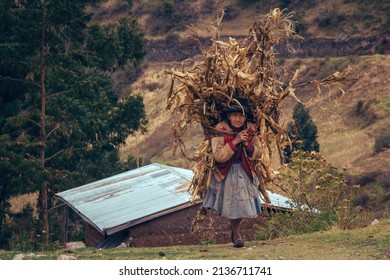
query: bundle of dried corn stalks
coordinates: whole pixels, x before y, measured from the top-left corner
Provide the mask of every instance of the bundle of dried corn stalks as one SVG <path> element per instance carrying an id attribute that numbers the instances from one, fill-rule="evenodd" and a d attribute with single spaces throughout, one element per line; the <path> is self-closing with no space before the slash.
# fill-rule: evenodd
<path id="1" fill-rule="evenodd" d="M 279 122 L 281 111 L 278 104 L 287 96 L 295 97 L 293 82 L 297 79 L 298 70 L 286 85 L 277 79 L 275 61 L 275 47 L 281 40 L 294 39 L 301 39 L 294 31 L 294 25 L 291 19 L 292 13 L 285 13 L 279 9 L 275 9 L 265 16 L 258 19 L 249 30 L 249 36 L 240 43 L 231 37 L 227 42 L 220 40 L 221 23 L 224 16 L 225 3 L 218 2 L 216 22 L 209 29 L 211 36 L 212 44 L 210 48 L 206 49 L 202 46 L 197 31 L 193 26 L 189 27 L 190 35 L 199 41 L 202 59 L 194 63 L 191 69 L 174 70 L 166 72 L 171 75 L 172 81 L 168 96 L 168 104 L 167 109 L 174 109 L 174 113 L 182 113 L 182 118 L 173 124 L 174 142 L 174 153 L 179 147 L 183 157 L 193 162 L 194 177 L 190 189 L 193 201 L 203 198 L 210 182 L 211 171 L 214 167 L 214 161 L 211 149 L 210 138 L 216 135 L 212 127 L 222 120 L 222 112 L 236 102 L 236 98 L 247 98 L 253 118 L 251 121 L 256 125 L 257 129 L 256 133 L 261 142 L 263 153 L 262 158 L 254 163 L 255 171 L 260 181 L 259 189 L 267 202 L 271 203 L 266 190 L 272 179 L 271 168 L 271 146 L 272 140 L 276 142 L 281 160 L 283 160 L 283 148 L 291 142 Z M 192 158 L 187 155 L 182 137 L 185 131 L 194 123 L 201 124 L 204 134 L 204 142 Z M 312 81 L 304 84 L 314 84 L 318 86 L 325 83 L 343 79 L 349 72 L 345 71 L 319 81 Z"/>

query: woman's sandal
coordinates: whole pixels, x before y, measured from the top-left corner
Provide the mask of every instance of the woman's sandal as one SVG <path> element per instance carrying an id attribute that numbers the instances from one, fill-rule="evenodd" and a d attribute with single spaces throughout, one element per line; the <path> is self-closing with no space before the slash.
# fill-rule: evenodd
<path id="1" fill-rule="evenodd" d="M 235 241 L 233 247 L 237 248 L 241 248 L 245 246 L 245 244 L 243 240 L 238 239 L 238 240 Z"/>
<path id="2" fill-rule="evenodd" d="M 233 247 L 237 248 L 241 248 L 245 246 L 245 245 L 244 241 L 240 239 L 236 240 L 234 240 L 234 235 L 232 227 L 230 225 L 231 233 L 231 240 L 233 244 Z"/>

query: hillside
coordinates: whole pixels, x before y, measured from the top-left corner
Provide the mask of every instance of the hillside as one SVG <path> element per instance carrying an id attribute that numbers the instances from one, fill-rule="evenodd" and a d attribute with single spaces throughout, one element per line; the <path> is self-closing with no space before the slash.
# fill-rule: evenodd
<path id="1" fill-rule="evenodd" d="M 306 105 L 317 127 L 321 152 L 328 161 L 340 168 L 347 168 L 352 184 L 373 187 L 361 191 L 364 196 L 380 196 L 376 206 L 383 203 L 389 204 L 390 196 L 390 145 L 389 141 L 390 111 L 390 93 L 389 78 L 390 74 L 389 17 L 390 4 L 386 1 L 344 0 L 312 1 L 268 1 L 234 0 L 227 6 L 223 32 L 224 40 L 230 35 L 240 39 L 247 34 L 247 28 L 259 14 L 265 14 L 273 7 L 281 7 L 294 12 L 298 29 L 304 37 L 303 42 L 293 43 L 295 53 L 288 52 L 284 46 L 278 46 L 280 68 L 289 78 L 296 69 L 302 69 L 298 83 L 323 78 L 350 65 L 353 69 L 350 79 L 340 86 L 346 92 L 341 96 L 341 91 L 336 89 L 329 90 L 323 89 L 322 95 L 317 95 L 315 87 L 306 87 L 298 89 L 296 94 Z M 138 156 L 156 162 L 185 167 L 189 167 L 179 155 L 172 155 L 172 140 L 171 123 L 177 116 L 166 110 L 166 97 L 170 83 L 170 77 L 164 72 L 173 68 L 191 67 L 191 63 L 199 52 L 198 46 L 184 35 L 185 26 L 191 24 L 197 26 L 207 45 L 206 26 L 214 19 L 214 1 L 133 1 L 131 6 L 120 0 L 106 1 L 94 10 L 94 21 L 112 21 L 121 16 L 137 17 L 149 40 L 147 58 L 135 82 L 124 89 L 124 95 L 128 92 L 138 93 L 143 96 L 149 122 L 147 134 L 130 137 L 121 152 L 121 159 L 125 161 L 128 155 Z M 186 145 L 190 151 L 194 151 L 203 138 L 200 128 L 194 127 L 186 139 Z M 289 120 L 295 101 L 289 98 L 283 104 L 285 126 Z M 126 73 L 122 73 L 117 79 L 126 79 Z"/>
<path id="2" fill-rule="evenodd" d="M 322 38 L 335 38 L 341 34 L 348 37 L 367 37 L 388 34 L 390 5 L 388 1 L 380 0 L 328 0 L 324 1 L 318 0 L 227 0 L 224 24 L 224 34 L 236 36 L 246 34 L 248 28 L 259 15 L 268 13 L 272 9 L 278 7 L 294 13 L 297 24 L 297 29 L 307 37 Z M 206 28 L 211 20 L 215 20 L 215 12 L 216 1 L 200 0 L 195 1 L 187 0 L 178 1 L 170 0 L 134 0 L 130 1 L 124 0 L 107 0 L 90 9 L 94 16 L 93 21 L 106 22 L 114 22 L 118 17 L 125 16 L 136 17 L 149 39 L 164 39 L 168 36 L 177 35 L 184 37 L 186 26 L 192 24 L 204 30 L 201 34 L 206 35 Z"/>

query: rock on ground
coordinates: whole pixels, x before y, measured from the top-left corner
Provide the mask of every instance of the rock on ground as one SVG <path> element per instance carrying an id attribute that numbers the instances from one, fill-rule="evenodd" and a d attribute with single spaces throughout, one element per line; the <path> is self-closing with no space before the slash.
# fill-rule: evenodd
<path id="1" fill-rule="evenodd" d="M 70 242 L 66 243 L 66 249 L 71 250 L 82 248 L 85 248 L 86 246 L 82 241 L 78 241 L 76 242 Z"/>
<path id="2" fill-rule="evenodd" d="M 57 257 L 57 260 L 77 260 L 77 258 L 73 256 L 69 255 L 61 255 Z"/>

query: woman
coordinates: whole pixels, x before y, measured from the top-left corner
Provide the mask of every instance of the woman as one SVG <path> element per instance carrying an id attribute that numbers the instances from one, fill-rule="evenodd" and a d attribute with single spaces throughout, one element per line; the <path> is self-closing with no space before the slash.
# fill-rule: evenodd
<path id="1" fill-rule="evenodd" d="M 261 152 L 259 139 L 255 135 L 255 126 L 246 120 L 250 113 L 246 99 L 237 99 L 241 105 L 235 104 L 230 109 L 225 112 L 226 117 L 215 128 L 221 136 L 212 137 L 212 149 L 216 165 L 211 178 L 210 186 L 207 191 L 203 205 L 204 208 L 215 210 L 217 214 L 229 218 L 232 232 L 231 235 L 233 246 L 239 248 L 244 246 L 244 242 L 240 230 L 240 223 L 243 218 L 254 217 L 261 213 L 260 198 L 258 188 L 259 181 L 253 171 L 253 160 L 261 157 Z"/>

